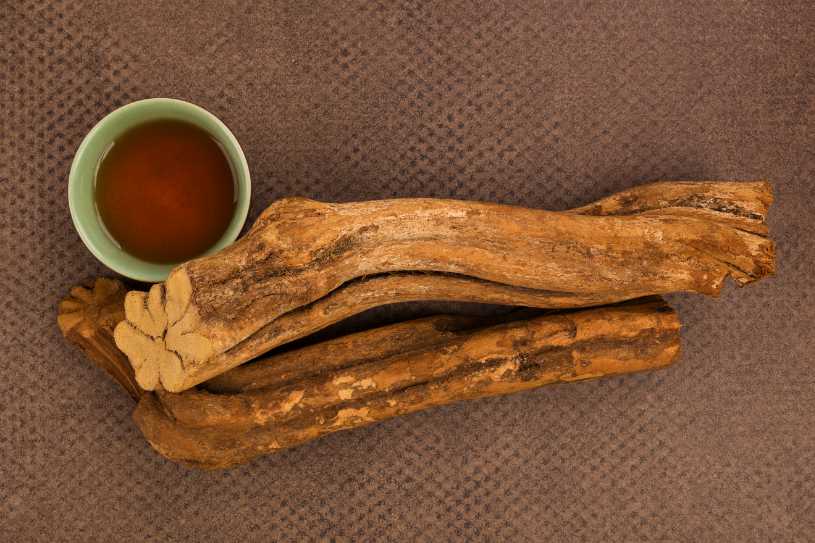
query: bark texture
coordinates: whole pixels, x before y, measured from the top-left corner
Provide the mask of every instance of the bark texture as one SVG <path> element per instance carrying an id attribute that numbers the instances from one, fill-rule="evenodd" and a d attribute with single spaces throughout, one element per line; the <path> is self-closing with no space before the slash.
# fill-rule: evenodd
<path id="1" fill-rule="evenodd" d="M 488 323 L 491 319 L 460 315 L 437 315 L 380 327 L 336 338 L 283 353 L 265 357 L 238 367 L 203 383 L 201 387 L 210 392 L 224 394 L 249 391 L 296 382 L 332 370 L 336 370 L 433 346 L 458 337 L 473 329 Z"/>
<path id="2" fill-rule="evenodd" d="M 141 388 L 181 391 L 227 371 L 272 348 L 372 306 L 406 300 L 459 300 L 531 305 L 537 307 L 584 307 L 679 290 L 716 295 L 729 275 L 741 286 L 774 272 L 774 246 L 768 238 L 765 218 L 772 196 L 768 182 L 665 182 L 638 187 L 569 212 L 552 212 L 485 203 L 424 199 L 390 200 L 332 205 L 298 198 L 277 201 L 261 215 L 245 238 L 217 254 L 182 264 L 173 271 L 165 283 L 153 286 L 149 293 L 130 291 L 125 302 L 126 319 L 115 330 L 116 344 L 128 355 Z"/>
<path id="3" fill-rule="evenodd" d="M 359 427 L 386 419 L 453 402 L 512 393 L 559 382 L 567 382 L 659 368 L 673 363 L 679 352 L 679 321 L 672 309 L 659 298 L 633 303 L 550 315 L 468 331 L 438 343 L 399 354 L 386 354 L 400 349 L 379 348 L 382 358 L 370 358 L 351 366 L 320 360 L 321 373 L 293 381 L 287 381 L 271 358 L 229 384 L 234 393 L 220 394 L 195 390 L 178 394 L 163 392 L 144 395 L 133 415 L 135 421 L 153 447 L 167 458 L 204 468 L 222 468 L 245 462 L 257 456 L 291 447 L 333 432 Z M 367 332 L 344 339 L 346 346 L 365 339 Z M 385 329 L 378 331 L 382 343 L 391 342 Z M 277 360 L 284 365 L 287 355 L 278 355 Z M 256 388 L 263 379 L 271 385 Z"/>
<path id="4" fill-rule="evenodd" d="M 71 289 L 70 295 L 59 303 L 57 320 L 59 328 L 66 339 L 80 348 L 96 366 L 107 372 L 133 398 L 138 400 L 144 391 L 137 384 L 133 370 L 126 356 L 115 345 L 113 334 L 115 326 L 124 319 L 124 301 L 126 290 L 121 281 L 105 278 L 98 278 L 91 289 L 80 286 Z"/>

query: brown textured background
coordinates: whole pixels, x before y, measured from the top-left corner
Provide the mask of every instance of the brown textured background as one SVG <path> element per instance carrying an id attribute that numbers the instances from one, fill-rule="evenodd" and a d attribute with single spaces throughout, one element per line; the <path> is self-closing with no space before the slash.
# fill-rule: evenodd
<path id="1" fill-rule="evenodd" d="M 0 10 L 0 541 L 267 541 L 271 539 L 542 541 L 812 541 L 815 536 L 815 359 L 812 269 L 815 264 L 815 8 L 811 2 L 442 2 L 280 3 L 208 2 L 187 8 L 176 2 L 1 1 Z M 655 178 L 769 178 L 775 182 L 777 201 L 770 220 L 779 255 L 778 276 L 740 291 L 729 287 L 719 300 L 683 295 L 672 297 L 685 325 L 681 363 L 664 372 L 554 388 L 441 409 L 338 435 L 227 472 L 199 473 L 171 464 L 152 452 L 130 420 L 131 400 L 62 340 L 55 324 L 55 304 L 70 286 L 106 272 L 85 249 L 71 226 L 66 197 L 67 174 L 74 151 L 87 130 L 109 110 L 133 100 L 155 96 L 177 97 L 201 104 L 228 123 L 245 149 L 254 180 L 253 216 L 275 198 L 294 194 L 335 201 L 405 196 L 455 197 L 564 209 Z"/>

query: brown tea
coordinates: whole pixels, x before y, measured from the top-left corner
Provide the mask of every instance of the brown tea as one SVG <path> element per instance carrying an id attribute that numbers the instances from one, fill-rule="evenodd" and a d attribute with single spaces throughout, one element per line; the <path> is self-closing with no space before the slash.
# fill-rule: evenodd
<path id="1" fill-rule="evenodd" d="M 158 263 L 181 262 L 200 255 L 217 242 L 225 231 L 233 215 L 235 204 L 235 185 L 229 160 L 216 140 L 205 131 L 189 123 L 176 120 L 158 120 L 134 127 L 118 138 L 101 160 L 97 169 L 95 184 L 95 195 L 98 212 L 110 236 L 127 252 L 143 260 Z"/>

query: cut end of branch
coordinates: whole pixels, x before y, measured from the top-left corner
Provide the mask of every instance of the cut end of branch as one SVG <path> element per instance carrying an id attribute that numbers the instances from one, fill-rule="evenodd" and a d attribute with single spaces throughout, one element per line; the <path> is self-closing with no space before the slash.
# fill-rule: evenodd
<path id="1" fill-rule="evenodd" d="M 174 324 L 180 320 L 189 308 L 192 294 L 192 289 L 191 282 L 187 273 L 183 268 L 178 268 L 171 273 L 166 282 L 166 291 L 165 310 L 170 324 Z"/>
<path id="2" fill-rule="evenodd" d="M 189 278 L 182 268 L 173 272 L 165 284 L 154 284 L 148 293 L 137 291 L 128 292 L 124 300 L 125 320 L 116 326 L 114 337 L 116 344 L 128 357 L 140 386 L 146 390 L 164 389 L 173 392 L 182 391 L 186 386 L 185 365 L 207 360 L 213 353 L 211 342 L 206 338 L 194 332 L 199 320 L 196 311 L 190 304 L 191 290 Z"/>
<path id="3" fill-rule="evenodd" d="M 128 360 L 114 345 L 113 334 L 114 327 L 124 319 L 124 301 L 126 289 L 120 281 L 106 278 L 98 278 L 92 288 L 76 287 L 72 289 L 69 296 L 60 302 L 58 310 L 57 323 L 65 338 L 82 349 L 94 364 L 103 369 L 135 399 L 141 397 L 142 391 L 138 385 Z"/>

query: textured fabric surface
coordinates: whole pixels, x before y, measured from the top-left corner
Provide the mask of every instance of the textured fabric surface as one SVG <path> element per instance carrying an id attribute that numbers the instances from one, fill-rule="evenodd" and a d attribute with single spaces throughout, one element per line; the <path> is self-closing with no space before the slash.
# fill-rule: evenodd
<path id="1" fill-rule="evenodd" d="M 336 540 L 609 541 L 811 541 L 815 532 L 815 307 L 809 275 L 815 262 L 815 9 L 811 2 L 470 2 L 246 3 L 0 1 L 0 541 L 203 541 Z M 336 201 L 408 196 L 455 197 L 563 210 L 643 182 L 658 179 L 772 179 L 777 193 L 770 220 L 779 255 L 778 276 L 741 290 L 727 288 L 719 300 L 681 294 L 671 298 L 684 323 L 682 361 L 663 372 L 564 386 L 444 408 L 340 434 L 226 472 L 200 473 L 167 462 L 150 449 L 130 420 L 131 402 L 108 378 L 63 341 L 55 324 L 56 304 L 71 286 L 108 272 L 85 249 L 71 225 L 65 192 L 70 161 L 82 137 L 105 113 L 129 101 L 152 96 L 178 97 L 202 105 L 227 122 L 245 149 L 254 181 L 252 217 L 277 197 L 296 195 Z"/>

